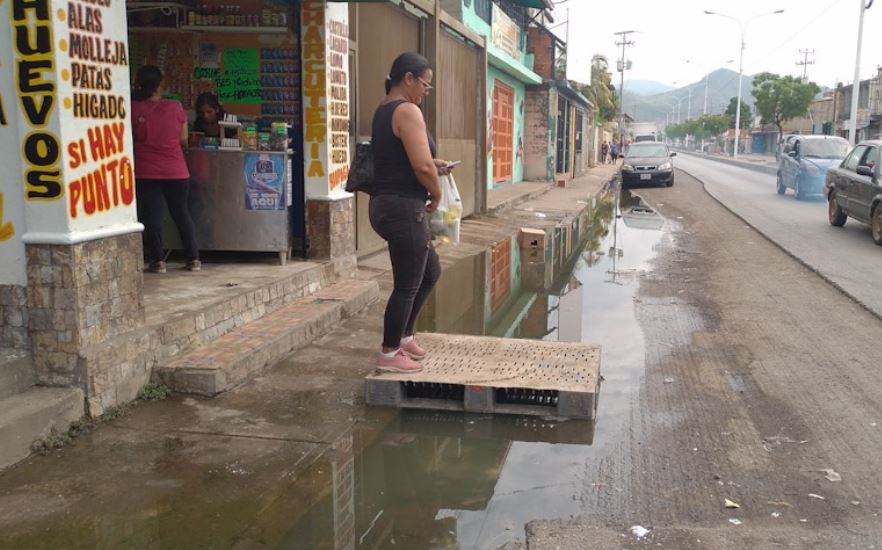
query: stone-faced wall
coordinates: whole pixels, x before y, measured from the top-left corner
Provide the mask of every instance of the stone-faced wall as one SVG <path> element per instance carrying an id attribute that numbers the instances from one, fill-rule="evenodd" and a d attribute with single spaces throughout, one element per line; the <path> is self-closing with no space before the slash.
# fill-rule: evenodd
<path id="1" fill-rule="evenodd" d="M 143 324 L 145 311 L 142 304 L 143 268 L 141 234 L 129 234 L 71 245 L 27 244 L 28 320 L 37 381 L 44 385 L 85 387 L 90 373 L 84 372 L 83 350 Z"/>
<path id="2" fill-rule="evenodd" d="M 0 348 L 10 348 L 18 350 L 24 350 L 30 347 L 28 328 L 27 287 L 13 284 L 2 284 L 0 288 Z"/>
<path id="3" fill-rule="evenodd" d="M 312 259 L 334 259 L 355 253 L 355 200 L 353 196 L 345 199 L 333 200 L 307 200 L 306 209 L 307 236 L 309 244 L 308 251 L 308 257 Z"/>

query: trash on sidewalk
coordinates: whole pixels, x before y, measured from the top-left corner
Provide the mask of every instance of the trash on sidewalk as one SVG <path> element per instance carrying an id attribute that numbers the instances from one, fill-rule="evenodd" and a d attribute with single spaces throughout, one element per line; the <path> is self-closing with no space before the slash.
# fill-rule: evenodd
<path id="1" fill-rule="evenodd" d="M 825 500 L 827 499 L 823 496 L 813 493 L 809 493 L 807 496 L 814 499 L 821 500 Z"/>
<path id="2" fill-rule="evenodd" d="M 827 468 L 825 469 L 813 470 L 823 474 L 826 479 L 831 482 L 838 482 L 842 480 L 841 474 L 832 469 Z"/>
<path id="3" fill-rule="evenodd" d="M 630 528 L 630 532 L 639 539 L 647 535 L 651 530 L 644 527 L 640 525 L 635 525 Z"/>
<path id="4" fill-rule="evenodd" d="M 743 522 L 740 520 L 736 518 L 731 518 L 727 521 L 732 524 L 737 526 L 742 525 Z"/>
<path id="5" fill-rule="evenodd" d="M 725 507 L 728 509 L 736 509 L 741 508 L 739 504 L 727 498 L 726 500 L 725 498 Z"/>

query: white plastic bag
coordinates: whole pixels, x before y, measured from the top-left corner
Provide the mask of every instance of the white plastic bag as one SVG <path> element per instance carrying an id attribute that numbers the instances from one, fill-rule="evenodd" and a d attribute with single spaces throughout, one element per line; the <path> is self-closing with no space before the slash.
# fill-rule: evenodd
<path id="1" fill-rule="evenodd" d="M 430 226 L 432 233 L 444 242 L 458 243 L 460 238 L 460 228 L 463 210 L 461 198 L 452 174 L 440 176 L 442 196 L 437 209 L 432 215 L 430 222 Z"/>

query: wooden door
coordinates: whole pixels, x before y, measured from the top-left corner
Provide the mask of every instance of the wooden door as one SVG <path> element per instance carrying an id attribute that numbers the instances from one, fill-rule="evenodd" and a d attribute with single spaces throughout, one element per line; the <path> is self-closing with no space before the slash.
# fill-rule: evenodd
<path id="1" fill-rule="evenodd" d="M 387 4 L 359 3 L 355 20 L 357 36 L 360 40 L 356 51 L 355 72 L 352 79 L 355 83 L 356 94 L 352 96 L 354 104 L 356 140 L 370 139 L 373 114 L 385 95 L 384 82 L 392 62 L 400 53 L 407 51 L 420 52 L 420 33 L 419 20 L 398 7 Z M 370 224 L 368 213 L 369 197 L 363 193 L 356 193 L 356 250 L 360 257 L 383 249 L 387 244 L 373 230 Z M 376 40 L 375 36 L 382 36 L 384 40 Z"/>
<path id="2" fill-rule="evenodd" d="M 514 98 L 514 90 L 497 79 L 494 84 L 492 129 L 493 135 L 493 183 L 498 183 L 512 180 L 513 174 Z"/>
<path id="3" fill-rule="evenodd" d="M 486 118 L 482 97 L 473 91 L 485 87 L 481 77 L 484 71 L 477 47 L 448 32 L 442 31 L 439 45 L 439 64 L 436 71 L 434 96 L 440 106 L 436 137 L 439 158 L 463 162 L 454 171 L 455 180 L 461 194 L 464 217 L 473 214 L 479 207 L 482 194 L 486 187 L 486 174 L 479 164 L 486 165 L 486 156 L 480 154 L 483 147 L 478 132 L 486 132 Z"/>

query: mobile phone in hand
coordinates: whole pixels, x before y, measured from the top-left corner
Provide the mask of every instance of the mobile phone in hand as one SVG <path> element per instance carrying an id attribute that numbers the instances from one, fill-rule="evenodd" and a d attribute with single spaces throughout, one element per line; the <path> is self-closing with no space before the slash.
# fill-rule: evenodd
<path id="1" fill-rule="evenodd" d="M 463 162 L 459 160 L 455 161 L 452 161 L 446 164 L 445 167 L 449 169 L 451 169 L 461 164 Z"/>

